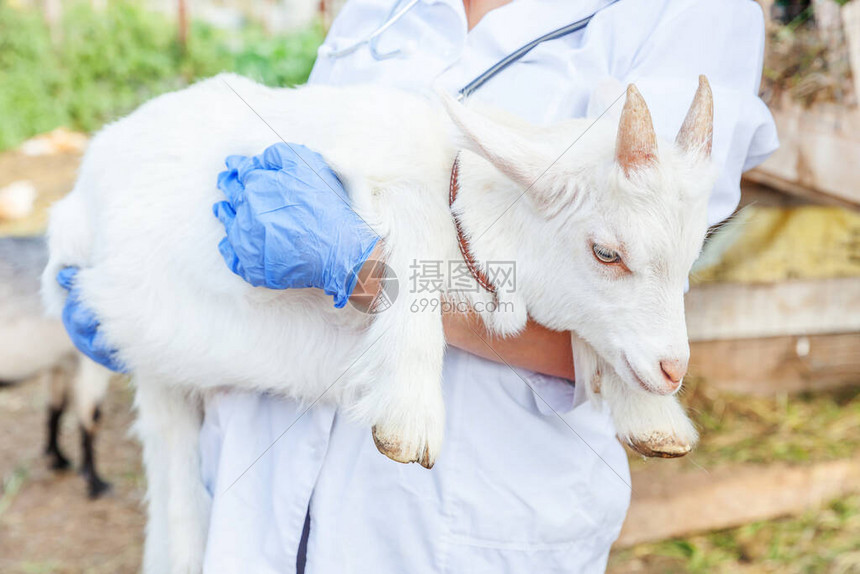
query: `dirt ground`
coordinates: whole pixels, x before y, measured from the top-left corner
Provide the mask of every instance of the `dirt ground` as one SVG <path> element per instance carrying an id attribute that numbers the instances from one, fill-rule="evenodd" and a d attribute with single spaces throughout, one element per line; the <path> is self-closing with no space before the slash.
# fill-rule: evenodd
<path id="1" fill-rule="evenodd" d="M 73 470 L 57 473 L 50 470 L 43 455 L 46 421 L 47 384 L 44 380 L 36 379 L 0 388 L 0 476 L 4 482 L 0 500 L 0 571 L 7 574 L 66 573 L 118 574 L 138 572 L 142 551 L 144 519 L 143 508 L 144 482 L 138 445 L 129 435 L 132 394 L 124 379 L 119 377 L 112 381 L 102 419 L 102 430 L 97 443 L 97 460 L 104 479 L 112 483 L 112 490 L 101 499 L 92 501 L 87 498 L 84 480 Z M 69 412 L 64 419 L 61 443 L 64 451 L 77 467 L 80 460 L 79 439 L 74 413 Z"/>
<path id="2" fill-rule="evenodd" d="M 12 221 L 0 221 L 0 236 L 19 235 L 33 235 L 41 233 L 47 224 L 47 207 L 70 191 L 76 176 L 81 157 L 80 153 L 62 153 L 40 156 L 29 156 L 17 151 L 0 153 L 0 188 L 17 181 L 31 181 L 37 190 L 37 195 L 32 216 L 22 220 Z"/>
<path id="3" fill-rule="evenodd" d="M 67 573 L 118 574 L 138 572 L 141 558 L 144 526 L 143 499 L 145 488 L 138 444 L 129 435 L 132 394 L 125 380 L 118 376 L 112 383 L 103 412 L 101 433 L 96 444 L 97 463 L 104 479 L 113 484 L 112 490 L 100 500 L 92 501 L 87 498 L 85 483 L 74 469 L 59 473 L 51 471 L 42 453 L 45 445 L 47 417 L 47 381 L 38 378 L 13 385 L 0 387 L 0 572 L 7 574 Z M 77 152 L 31 157 L 18 152 L 0 153 L 0 187 L 19 180 L 30 180 L 38 191 L 34 213 L 25 220 L 0 222 L 0 235 L 29 235 L 42 233 L 47 219 L 46 207 L 70 190 L 81 158 Z M 80 461 L 80 440 L 74 413 L 69 411 L 63 419 L 61 445 L 76 468 Z"/>

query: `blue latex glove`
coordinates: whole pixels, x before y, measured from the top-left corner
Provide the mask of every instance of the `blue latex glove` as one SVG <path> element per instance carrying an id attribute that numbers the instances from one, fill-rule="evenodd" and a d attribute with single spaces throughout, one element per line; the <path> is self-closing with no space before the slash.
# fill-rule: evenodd
<path id="1" fill-rule="evenodd" d="M 57 276 L 57 282 L 69 292 L 62 313 L 62 321 L 71 340 L 80 351 L 94 361 L 113 371 L 124 373 L 126 369 L 116 357 L 118 352 L 105 341 L 99 329 L 100 323 L 93 312 L 80 301 L 80 293 L 75 284 L 75 279 L 78 272 L 78 267 L 67 267 L 60 270 Z"/>
<path id="2" fill-rule="evenodd" d="M 228 267 L 250 284 L 275 289 L 300 288 L 318 288 L 334 298 L 335 307 L 343 307 L 354 289 L 357 277 L 354 272 L 367 260 L 379 238 L 351 209 L 346 192 L 335 174 L 321 156 L 301 145 L 280 143 L 267 148 L 261 156 L 231 156 L 226 159 L 227 170 L 219 174 L 218 186 L 228 199 L 213 205 L 213 212 L 225 227 L 226 237 L 219 243 L 219 249 Z"/>

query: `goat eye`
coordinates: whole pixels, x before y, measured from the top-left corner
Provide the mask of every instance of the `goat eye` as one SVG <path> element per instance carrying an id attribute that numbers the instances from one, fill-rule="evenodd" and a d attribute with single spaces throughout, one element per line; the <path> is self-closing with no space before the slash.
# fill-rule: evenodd
<path id="1" fill-rule="evenodd" d="M 620 262 L 620 255 L 615 251 L 597 244 L 593 244 L 593 252 L 598 261 L 605 264 L 612 264 Z"/>

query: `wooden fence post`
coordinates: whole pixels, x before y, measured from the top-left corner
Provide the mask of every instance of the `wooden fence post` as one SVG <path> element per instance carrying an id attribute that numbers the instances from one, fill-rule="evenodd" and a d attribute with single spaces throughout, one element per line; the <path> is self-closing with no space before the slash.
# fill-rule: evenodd
<path id="1" fill-rule="evenodd" d="M 187 4 L 187 0 L 178 0 L 178 17 L 177 21 L 178 27 L 178 41 L 180 49 L 184 55 L 187 51 L 187 47 L 189 28 L 189 24 Z"/>
<path id="2" fill-rule="evenodd" d="M 49 30 L 52 42 L 57 46 L 62 40 L 62 0 L 44 0 L 44 17 Z"/>

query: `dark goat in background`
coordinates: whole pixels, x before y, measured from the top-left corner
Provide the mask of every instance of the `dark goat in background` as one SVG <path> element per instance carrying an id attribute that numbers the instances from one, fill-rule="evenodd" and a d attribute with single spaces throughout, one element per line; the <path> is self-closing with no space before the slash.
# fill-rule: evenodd
<path id="1" fill-rule="evenodd" d="M 48 383 L 49 391 L 46 455 L 52 469 L 63 470 L 71 465 L 59 446 L 61 419 L 67 407 L 73 402 L 81 430 L 82 462 L 80 470 L 87 482 L 89 496 L 94 499 L 107 491 L 110 485 L 100 478 L 95 466 L 94 444 L 103 401 L 111 373 L 78 353 L 67 336 L 60 321 L 44 317 L 39 293 L 39 278 L 47 260 L 47 249 L 43 238 L 0 238 L 0 383 L 11 384 L 40 375 Z"/>

